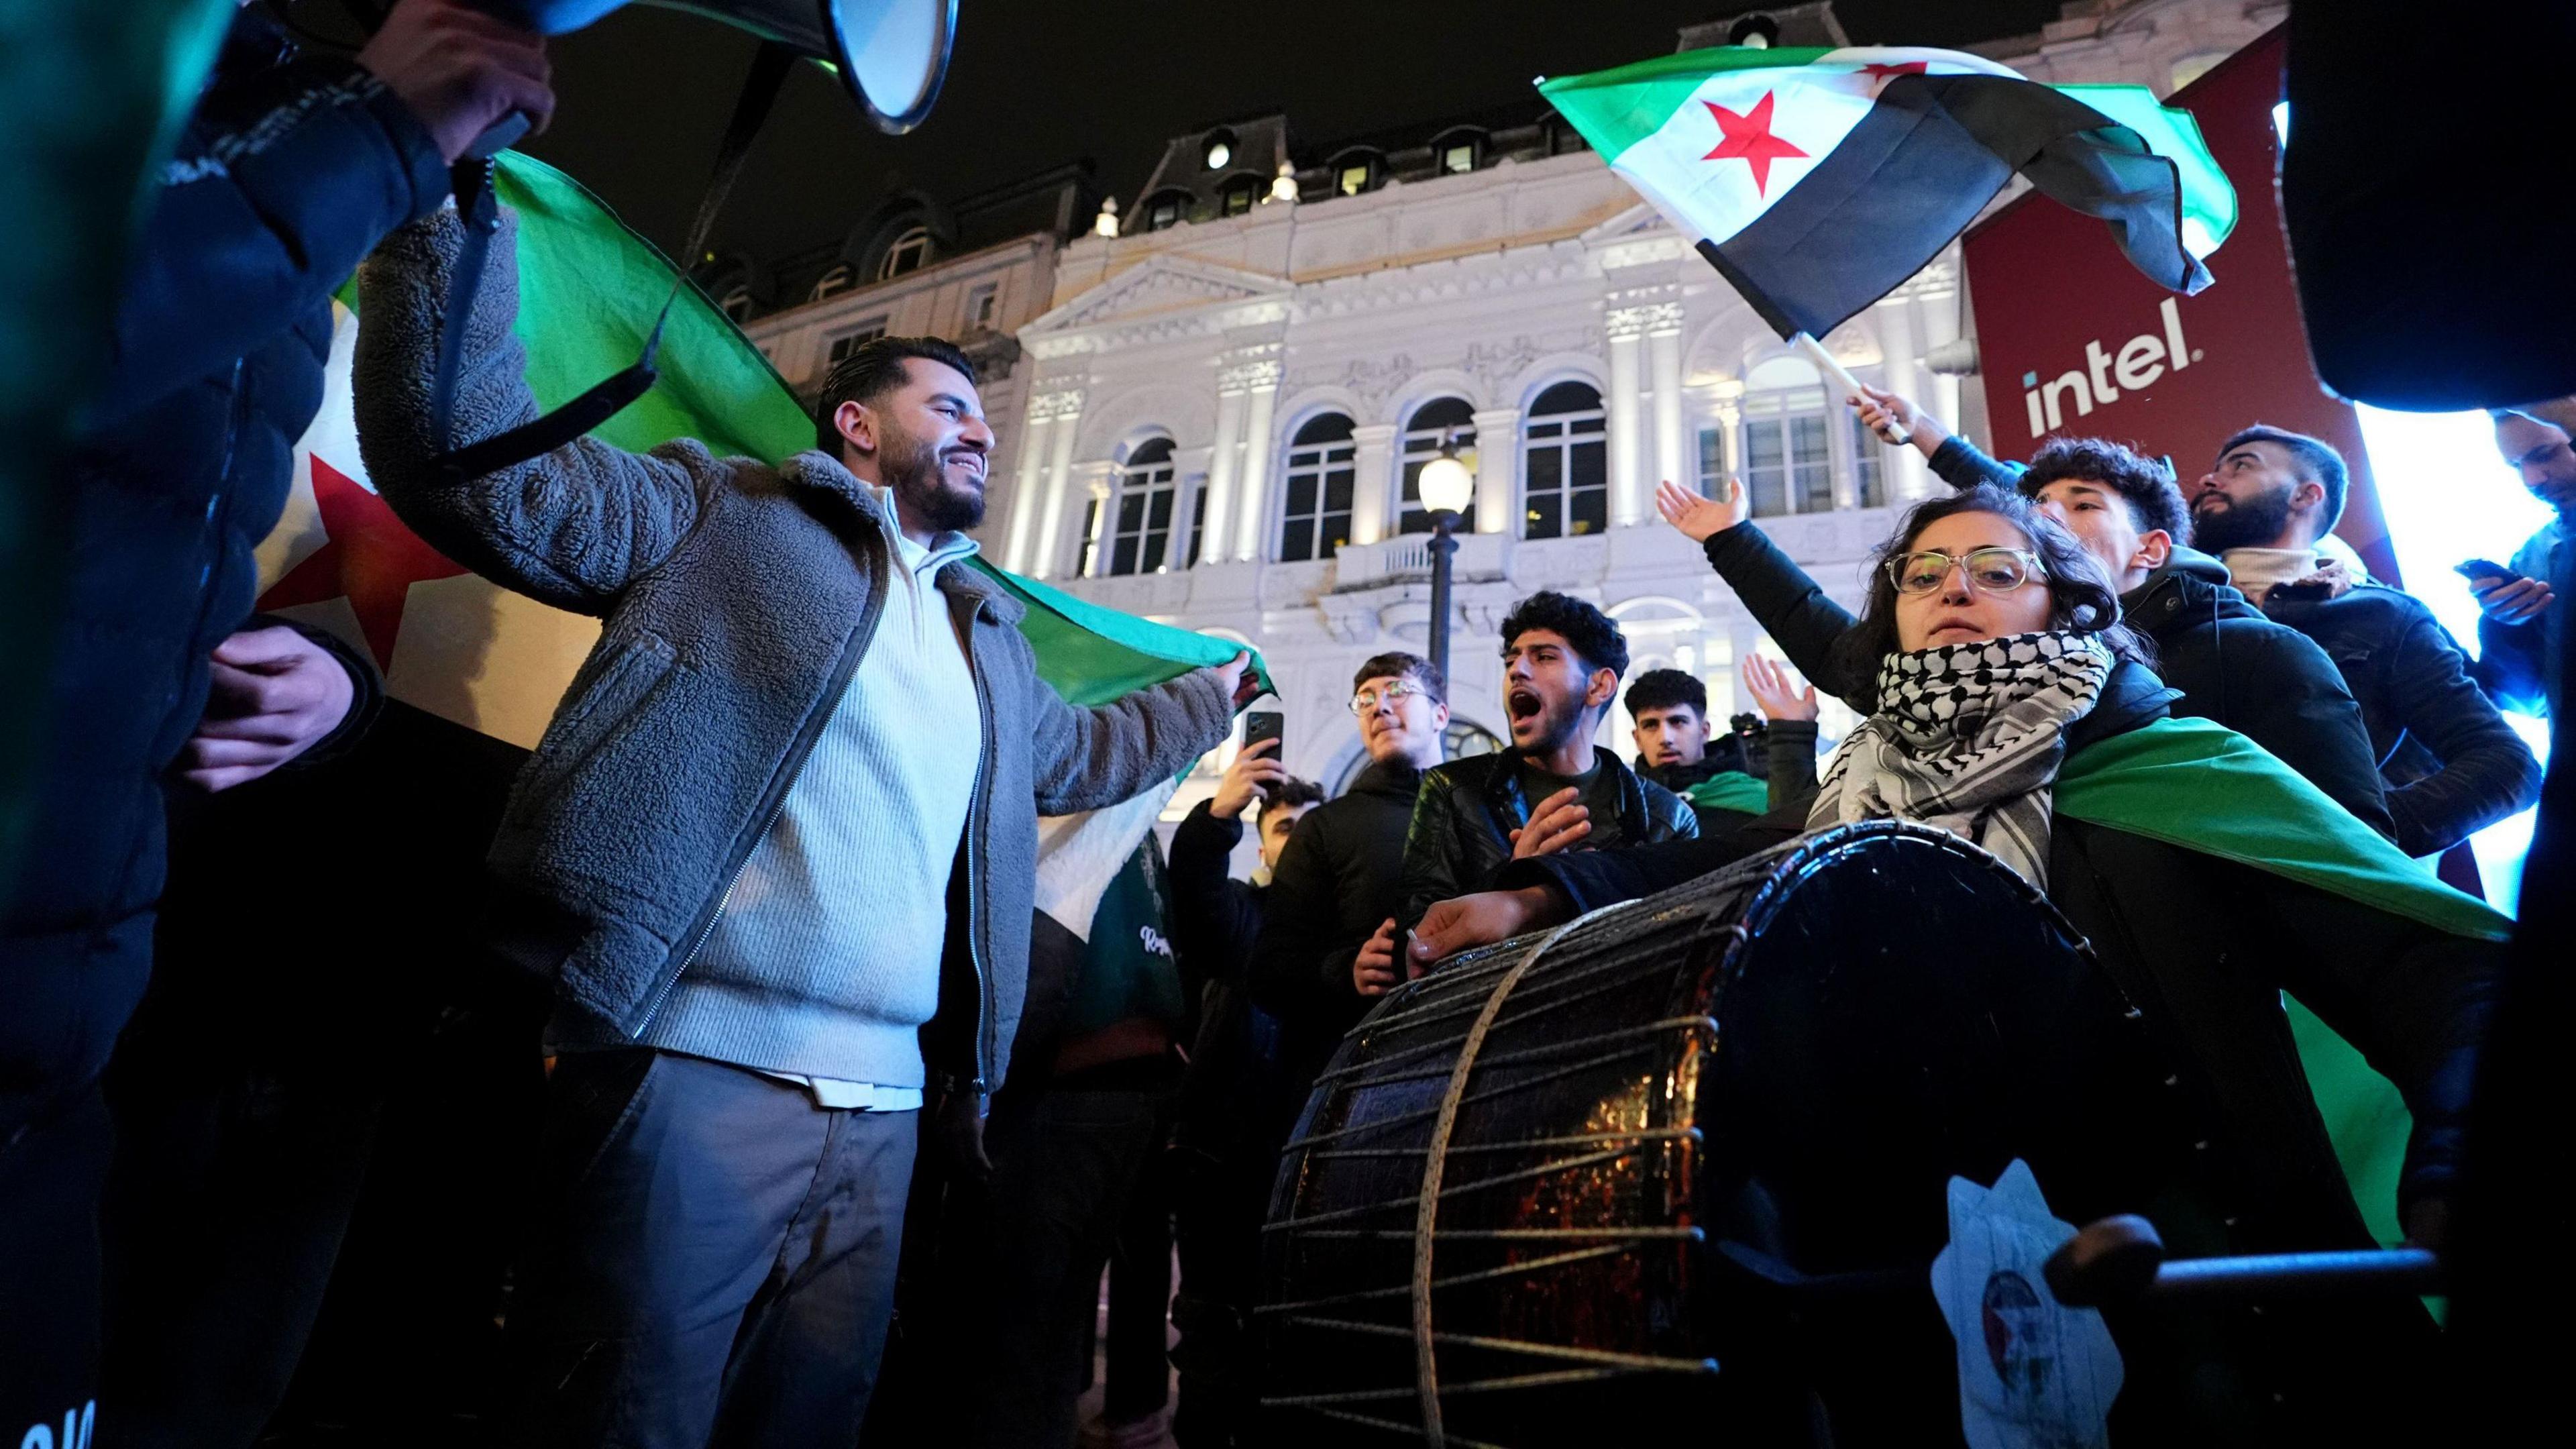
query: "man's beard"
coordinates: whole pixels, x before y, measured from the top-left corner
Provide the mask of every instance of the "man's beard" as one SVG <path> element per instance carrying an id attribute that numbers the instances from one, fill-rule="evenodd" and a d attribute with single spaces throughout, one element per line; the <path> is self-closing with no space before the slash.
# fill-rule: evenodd
<path id="1" fill-rule="evenodd" d="M 2210 554 L 2221 554 L 2236 548 L 2272 546 L 2286 529 L 2291 513 L 2292 488 L 2285 486 L 2217 510 L 2195 507 L 2193 515 L 2194 546 Z"/>
<path id="2" fill-rule="evenodd" d="M 1538 692 L 1543 705 L 1536 719 L 1540 734 L 1528 745 L 1520 748 L 1523 754 L 1532 758 L 1552 753 L 1568 745 L 1582 732 L 1588 717 L 1588 709 L 1578 700 L 1571 703 L 1550 698 L 1543 692 Z"/>
<path id="3" fill-rule="evenodd" d="M 949 486 L 937 447 L 887 428 L 879 454 L 879 470 L 883 483 L 894 491 L 900 505 L 918 524 L 937 532 L 969 530 L 982 522 L 986 509 L 983 491 Z"/>

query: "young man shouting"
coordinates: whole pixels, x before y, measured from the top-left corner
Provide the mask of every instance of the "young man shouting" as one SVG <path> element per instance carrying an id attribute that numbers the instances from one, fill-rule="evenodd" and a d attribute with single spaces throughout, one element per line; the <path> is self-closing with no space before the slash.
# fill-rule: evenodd
<path id="1" fill-rule="evenodd" d="M 1638 778 L 1613 754 L 1592 743 L 1628 665 L 1627 643 L 1615 623 L 1587 602 L 1545 590 L 1519 602 L 1502 624 L 1504 680 L 1513 746 L 1508 750 L 1453 762 L 1426 773 L 1407 834 L 1403 874 L 1404 922 L 1413 923 L 1435 902 L 1481 889 L 1486 878 L 1509 859 L 1575 848 L 1598 848 L 1698 836 L 1698 822 L 1690 806 L 1669 790 Z"/>

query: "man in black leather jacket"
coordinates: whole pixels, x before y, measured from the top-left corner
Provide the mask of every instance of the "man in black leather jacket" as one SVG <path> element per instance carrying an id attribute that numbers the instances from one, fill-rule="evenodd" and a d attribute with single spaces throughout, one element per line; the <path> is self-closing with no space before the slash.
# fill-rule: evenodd
<path id="1" fill-rule="evenodd" d="M 1628 664 L 1628 645 L 1615 623 L 1587 602 L 1545 590 L 1518 603 L 1502 625 L 1505 693 L 1513 748 L 1449 763 L 1425 774 L 1406 838 L 1402 886 L 1407 928 L 1437 901 L 1481 889 L 1487 877 L 1510 859 L 1574 848 L 1602 848 L 1699 835 L 1698 819 L 1687 802 L 1663 787 L 1640 779 L 1615 755 L 1592 744 Z"/>

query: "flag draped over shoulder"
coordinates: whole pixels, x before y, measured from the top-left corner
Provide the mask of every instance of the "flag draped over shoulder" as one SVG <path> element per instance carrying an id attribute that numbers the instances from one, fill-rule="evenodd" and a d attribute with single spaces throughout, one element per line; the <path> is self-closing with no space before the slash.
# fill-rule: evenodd
<path id="1" fill-rule="evenodd" d="M 260 549 L 261 607 L 328 628 L 372 652 L 393 696 L 485 734 L 532 748 L 598 633 L 598 621 L 547 607 L 468 573 L 419 540 L 375 494 L 357 451 L 349 387 L 355 329 L 354 288 L 344 290 L 320 414 L 298 446 L 292 494 L 278 527 Z M 527 381 L 541 408 L 551 409 L 633 362 L 673 286 L 673 265 L 570 177 L 533 159 L 507 152 L 500 159 L 498 195 L 517 214 L 521 307 L 516 326 L 527 352 Z M 656 384 L 643 397 L 593 432 L 603 442 L 638 451 L 684 436 L 718 452 L 776 462 L 816 446 L 816 432 L 804 407 L 755 346 L 694 287 L 682 286 L 665 327 Z M 1042 677 L 1072 704 L 1092 705 L 1232 657 L 1241 646 L 1087 603 L 976 561 L 1029 607 L 1023 626 Z"/>
<path id="2" fill-rule="evenodd" d="M 2247 865 L 2457 935 L 2501 942 L 2511 934 L 2511 919 L 2443 883 L 2252 741 L 2209 720 L 2174 718 L 2097 742 L 2067 758 L 2056 783 L 2054 808 L 2066 815 Z M 2305 1075 L 2358 1207 L 2375 1237 L 2391 1245 L 2402 1239 L 2395 1199 L 2412 1119 L 2399 1093 L 2358 1051 L 2304 1006 L 2285 995 L 2284 1002 Z"/>
<path id="3" fill-rule="evenodd" d="M 2018 173 L 2055 200 L 2108 222 L 2126 254 L 2147 276 L 2176 291 L 2195 292 L 2210 280 L 2199 259 L 2225 239 L 2237 219 L 2234 193 L 2188 113 L 2164 108 L 2144 86 L 2047 86 L 1978 56 L 1930 48 L 1716 48 L 1545 82 L 1538 88 L 1563 116 L 1733 284 L 1780 335 L 1823 335 L 1919 271 Z"/>

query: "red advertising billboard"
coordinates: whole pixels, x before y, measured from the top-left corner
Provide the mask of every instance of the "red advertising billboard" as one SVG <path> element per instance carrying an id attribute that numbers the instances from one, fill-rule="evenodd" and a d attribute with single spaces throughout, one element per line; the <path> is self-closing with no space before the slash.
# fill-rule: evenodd
<path id="1" fill-rule="evenodd" d="M 1963 251 L 1995 452 L 2024 459 L 2052 432 L 2109 437 L 2173 459 L 2187 488 L 2212 462 L 2218 444 L 2241 426 L 2261 421 L 2323 438 L 2346 455 L 2354 482 L 2338 531 L 2385 581 L 2399 577 L 2353 408 L 2325 393 L 2310 363 L 2274 190 L 2278 140 L 2272 113 L 2281 99 L 2282 33 L 2276 29 L 2223 62 L 2167 102 L 2193 113 L 2215 158 L 2235 184 L 2241 213 L 2234 233 L 2207 261 L 2215 282 L 2196 296 L 2176 297 L 2127 263 L 2103 224 L 2033 194 L 2009 205 L 1965 235 Z"/>

